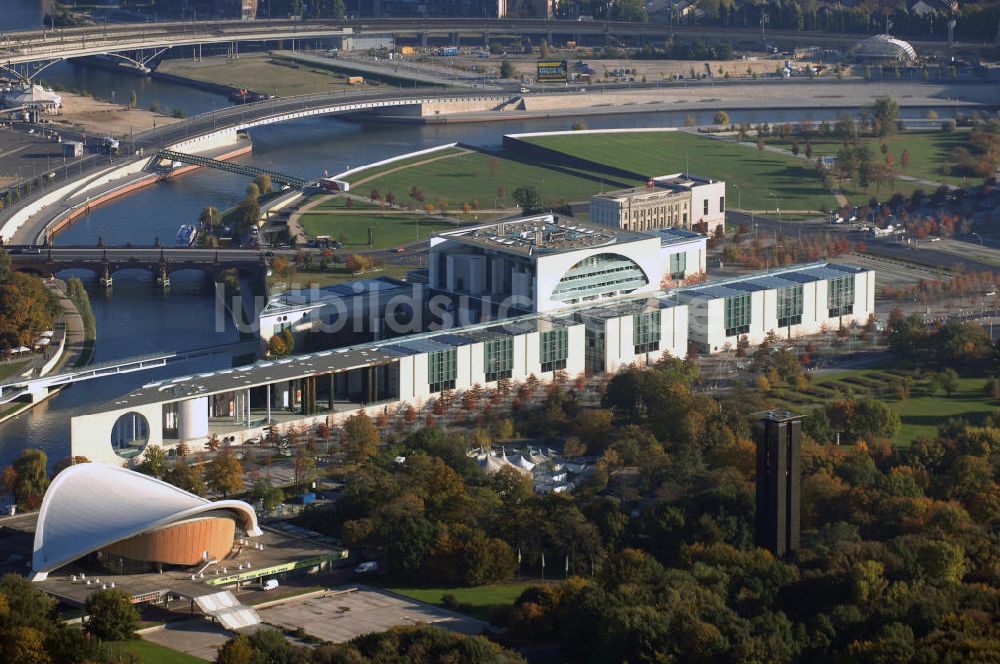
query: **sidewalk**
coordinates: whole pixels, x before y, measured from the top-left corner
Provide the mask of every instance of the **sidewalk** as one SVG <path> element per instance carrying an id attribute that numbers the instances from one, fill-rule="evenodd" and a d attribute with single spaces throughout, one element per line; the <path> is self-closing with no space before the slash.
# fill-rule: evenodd
<path id="1" fill-rule="evenodd" d="M 63 312 L 66 331 L 66 339 L 65 348 L 61 359 L 50 373 L 55 373 L 64 368 L 73 368 L 78 364 L 86 349 L 86 341 L 83 321 L 80 313 L 74 304 L 65 294 L 66 283 L 60 280 L 46 281 L 47 286 L 56 296 Z M 87 357 L 87 361 L 93 358 Z"/>

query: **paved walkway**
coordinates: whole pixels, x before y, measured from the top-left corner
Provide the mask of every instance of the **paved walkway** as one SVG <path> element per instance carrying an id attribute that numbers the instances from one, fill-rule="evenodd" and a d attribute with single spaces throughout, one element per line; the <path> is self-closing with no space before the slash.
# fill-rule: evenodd
<path id="1" fill-rule="evenodd" d="M 60 280 L 50 280 L 45 283 L 59 300 L 59 304 L 63 312 L 66 329 L 66 343 L 64 353 L 58 364 L 53 368 L 52 372 L 56 372 L 65 367 L 70 368 L 77 366 L 85 350 L 86 340 L 83 319 L 73 302 L 65 295 L 66 283 Z M 93 358 L 87 357 L 87 361 Z"/>

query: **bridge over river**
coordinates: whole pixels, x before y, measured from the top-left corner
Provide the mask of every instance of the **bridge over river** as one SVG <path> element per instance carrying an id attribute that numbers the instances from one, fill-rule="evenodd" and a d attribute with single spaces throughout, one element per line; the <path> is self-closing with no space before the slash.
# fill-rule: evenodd
<path id="1" fill-rule="evenodd" d="M 260 278 L 267 269 L 267 257 L 257 249 L 213 249 L 169 247 L 61 247 L 7 246 L 14 270 L 28 272 L 44 277 L 50 277 L 64 270 L 77 269 L 89 270 L 97 274 L 102 284 L 110 286 L 114 273 L 123 270 L 134 269 L 150 271 L 161 286 L 169 285 L 169 275 L 180 270 L 200 270 L 218 281 L 226 270 L 235 269 L 244 277 Z"/>

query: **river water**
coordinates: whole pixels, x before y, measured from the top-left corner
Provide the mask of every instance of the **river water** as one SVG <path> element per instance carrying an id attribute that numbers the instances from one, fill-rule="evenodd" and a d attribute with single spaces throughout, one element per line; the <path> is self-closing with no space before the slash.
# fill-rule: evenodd
<path id="1" fill-rule="evenodd" d="M 256 129 L 250 134 L 255 150 L 242 161 L 282 172 L 316 178 L 325 170 L 333 173 L 395 155 L 456 141 L 487 148 L 499 148 L 503 133 L 568 129 L 574 120 L 570 118 L 504 122 L 420 126 L 348 121 L 336 118 L 313 118 Z M 178 274 L 172 277 L 172 288 L 166 295 L 155 291 L 148 272 L 116 273 L 113 291 L 90 290 L 98 331 L 96 361 L 106 361 L 155 351 L 192 349 L 236 340 L 237 334 L 229 324 L 217 324 L 213 299 L 205 294 L 201 273 Z M 180 224 L 192 223 L 205 206 L 229 207 L 243 197 L 247 180 L 230 174 L 209 170 L 147 188 L 95 211 L 59 236 L 59 244 L 95 244 L 99 238 L 110 244 L 151 244 L 157 236 L 170 243 Z M 42 447 L 53 461 L 69 454 L 70 416 L 98 409 L 137 386 L 160 377 L 223 365 L 227 357 L 174 364 L 166 368 L 80 383 L 0 427 L 0 465 L 6 464 L 25 447 Z M 226 104 L 224 97 L 153 80 L 63 62 L 47 77 L 69 88 L 86 88 L 98 97 L 110 98 L 111 89 L 123 99 L 135 88 L 143 106 L 156 98 L 165 108 L 182 107 L 189 114 L 210 111 L 213 104 Z M 669 112 L 587 117 L 590 128 L 682 126 L 688 112 Z M 734 123 L 833 118 L 835 111 L 786 111 L 730 112 Z M 5 25 L 15 29 L 40 25 L 42 3 L 29 0 L 0 0 L 1 4 L 13 6 L 4 15 Z M 693 113 L 697 123 L 710 123 L 710 113 Z"/>

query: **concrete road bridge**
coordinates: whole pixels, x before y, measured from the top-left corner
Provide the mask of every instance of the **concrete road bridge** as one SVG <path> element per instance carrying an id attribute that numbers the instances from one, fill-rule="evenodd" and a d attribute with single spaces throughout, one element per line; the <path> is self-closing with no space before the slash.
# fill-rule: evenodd
<path id="1" fill-rule="evenodd" d="M 168 286 L 171 273 L 183 270 L 200 270 L 218 282 L 225 270 L 236 269 L 243 276 L 258 278 L 267 270 L 267 259 L 258 249 L 213 249 L 170 247 L 61 247 L 6 246 L 15 270 L 29 272 L 47 278 L 65 270 L 76 269 L 89 270 L 95 273 L 103 285 L 111 285 L 114 274 L 122 270 L 134 269 L 149 271 L 160 286 Z"/>
<path id="2" fill-rule="evenodd" d="M 411 39 L 426 44 L 434 38 L 458 45 L 464 37 L 467 43 L 488 44 L 491 39 L 537 37 L 554 41 L 558 37 L 580 40 L 587 37 L 637 44 L 682 35 L 759 43 L 761 36 L 757 29 L 731 29 L 708 26 L 673 26 L 661 23 L 519 19 L 443 19 L 387 18 L 337 21 L 315 20 L 199 21 L 99 25 L 9 32 L 0 35 L 0 61 L 8 68 L 21 64 L 47 62 L 98 54 L 120 54 L 123 60 L 142 65 L 154 56 L 148 53 L 175 47 L 230 43 L 236 56 L 240 42 L 324 39 L 378 33 L 391 33 L 402 39 Z M 786 48 L 805 45 L 844 48 L 858 41 L 864 35 L 781 30 L 767 32 L 767 39 Z M 914 45 L 921 54 L 943 54 L 951 51 L 947 41 L 915 41 Z M 147 52 L 137 58 L 123 55 L 130 52 Z M 968 48 L 978 48 L 983 45 L 963 45 Z"/>

